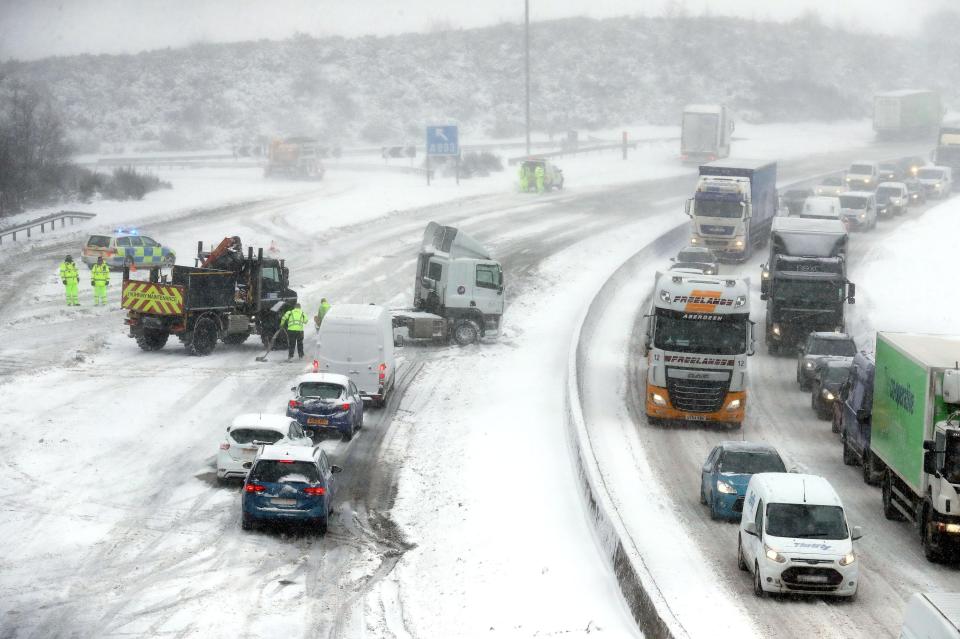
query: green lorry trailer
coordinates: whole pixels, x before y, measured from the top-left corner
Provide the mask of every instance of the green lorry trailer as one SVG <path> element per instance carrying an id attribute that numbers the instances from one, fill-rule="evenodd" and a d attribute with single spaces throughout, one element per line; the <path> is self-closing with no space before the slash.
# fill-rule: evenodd
<path id="1" fill-rule="evenodd" d="M 960 551 L 960 405 L 960 337 L 878 332 L 872 418 L 871 449 L 876 470 L 882 474 L 882 495 L 884 515 L 887 519 L 911 521 L 916 525 L 927 559 L 938 561 Z"/>

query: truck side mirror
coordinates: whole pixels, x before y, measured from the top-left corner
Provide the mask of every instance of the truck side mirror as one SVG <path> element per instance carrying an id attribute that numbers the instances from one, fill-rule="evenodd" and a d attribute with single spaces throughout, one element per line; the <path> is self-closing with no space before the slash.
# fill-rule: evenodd
<path id="1" fill-rule="evenodd" d="M 749 356 L 753 356 L 756 352 L 755 345 L 756 347 L 755 330 L 755 323 L 751 321 L 749 323 L 748 332 L 749 346 L 748 350 L 746 354 Z"/>
<path id="2" fill-rule="evenodd" d="M 932 450 L 925 450 L 923 457 L 923 472 L 929 475 L 937 475 L 938 471 L 936 463 L 936 451 Z M 924 442 L 924 448 L 928 443 L 932 444 L 934 442 Z"/>
<path id="3" fill-rule="evenodd" d="M 434 281 L 426 277 L 421 277 L 421 283 L 423 287 L 429 290 L 434 290 Z"/>
<path id="4" fill-rule="evenodd" d="M 847 284 L 847 295 L 848 293 L 847 299 L 848 303 L 853 304 L 855 303 L 856 285 L 852 282 Z"/>
<path id="5" fill-rule="evenodd" d="M 856 412 L 856 417 L 859 423 L 864 423 L 870 419 L 870 411 L 866 408 L 860 407 Z"/>

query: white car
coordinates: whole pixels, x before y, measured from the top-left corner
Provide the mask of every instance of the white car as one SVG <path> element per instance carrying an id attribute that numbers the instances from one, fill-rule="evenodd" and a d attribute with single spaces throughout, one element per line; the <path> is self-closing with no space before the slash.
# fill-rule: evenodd
<path id="1" fill-rule="evenodd" d="M 850 191 L 839 196 L 841 207 L 841 220 L 846 224 L 848 228 L 871 229 L 877 225 L 877 205 L 875 193 L 867 191 Z"/>
<path id="2" fill-rule="evenodd" d="M 313 446 L 312 439 L 305 433 L 296 420 L 282 415 L 253 413 L 240 415 L 227 427 L 223 440 L 220 444 L 217 459 L 217 479 L 220 483 L 230 479 L 241 479 L 245 478 L 256 456 L 261 445 L 269 445 L 282 444 L 298 446 Z"/>
<path id="3" fill-rule="evenodd" d="M 925 192 L 927 197 L 940 199 L 949 196 L 952 189 L 952 168 L 943 166 L 926 166 L 918 169 L 917 178 Z"/>
<path id="4" fill-rule="evenodd" d="M 755 594 L 762 598 L 767 592 L 778 593 L 816 594 L 853 598 L 857 594 L 859 576 L 858 563 L 852 542 L 862 537 L 860 526 L 849 527 L 840 498 L 826 479 L 815 475 L 784 473 L 761 473 L 752 475 L 747 488 L 738 535 L 737 559 L 739 568 L 752 574 Z"/>
<path id="5" fill-rule="evenodd" d="M 837 196 L 847 191 L 848 189 L 844 179 L 841 177 L 831 176 L 823 179 L 822 182 L 815 187 L 815 194 L 818 196 Z"/>
<path id="6" fill-rule="evenodd" d="M 845 181 L 850 190 L 873 190 L 879 182 L 879 166 L 877 162 L 867 161 L 859 161 L 852 164 L 845 174 Z"/>
<path id="7" fill-rule="evenodd" d="M 905 212 L 910 202 L 910 195 L 906 185 L 900 182 L 882 182 L 879 185 L 875 194 L 877 202 L 878 214 L 888 217 L 895 215 L 899 215 Z"/>

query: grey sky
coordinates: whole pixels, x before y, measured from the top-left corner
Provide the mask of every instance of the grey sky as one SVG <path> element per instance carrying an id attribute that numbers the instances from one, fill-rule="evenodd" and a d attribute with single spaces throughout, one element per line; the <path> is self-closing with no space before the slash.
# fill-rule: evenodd
<path id="1" fill-rule="evenodd" d="M 0 58 L 34 59 L 47 56 L 83 53 L 118 53 L 187 45 L 192 43 L 285 38 L 298 31 L 318 36 L 335 34 L 348 36 L 434 30 L 443 27 L 467 28 L 523 19 L 523 0 L 54 0 L 0 0 Z M 808 11 L 818 11 L 827 24 L 890 33 L 916 30 L 924 16 L 936 8 L 949 5 L 950 0 L 531 0 L 532 20 L 584 15 L 598 18 L 625 15 L 657 15 L 679 9 L 692 14 L 736 15 L 757 18 L 788 19 Z"/>

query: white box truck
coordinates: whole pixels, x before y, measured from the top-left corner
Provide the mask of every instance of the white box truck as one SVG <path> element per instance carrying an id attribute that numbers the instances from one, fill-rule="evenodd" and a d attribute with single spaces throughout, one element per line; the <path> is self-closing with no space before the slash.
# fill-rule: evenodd
<path id="1" fill-rule="evenodd" d="M 681 160 L 685 162 L 698 163 L 711 161 L 729 156 L 730 152 L 731 137 L 734 126 L 726 107 L 722 105 L 701 105 L 687 105 L 683 111 L 681 131 Z"/>
<path id="2" fill-rule="evenodd" d="M 388 308 L 372 304 L 334 304 L 325 316 L 318 332 L 317 358 L 315 366 L 316 372 L 341 374 L 349 377 L 359 389 L 361 396 L 375 406 L 382 407 L 395 383 L 396 371 L 392 318 Z"/>

